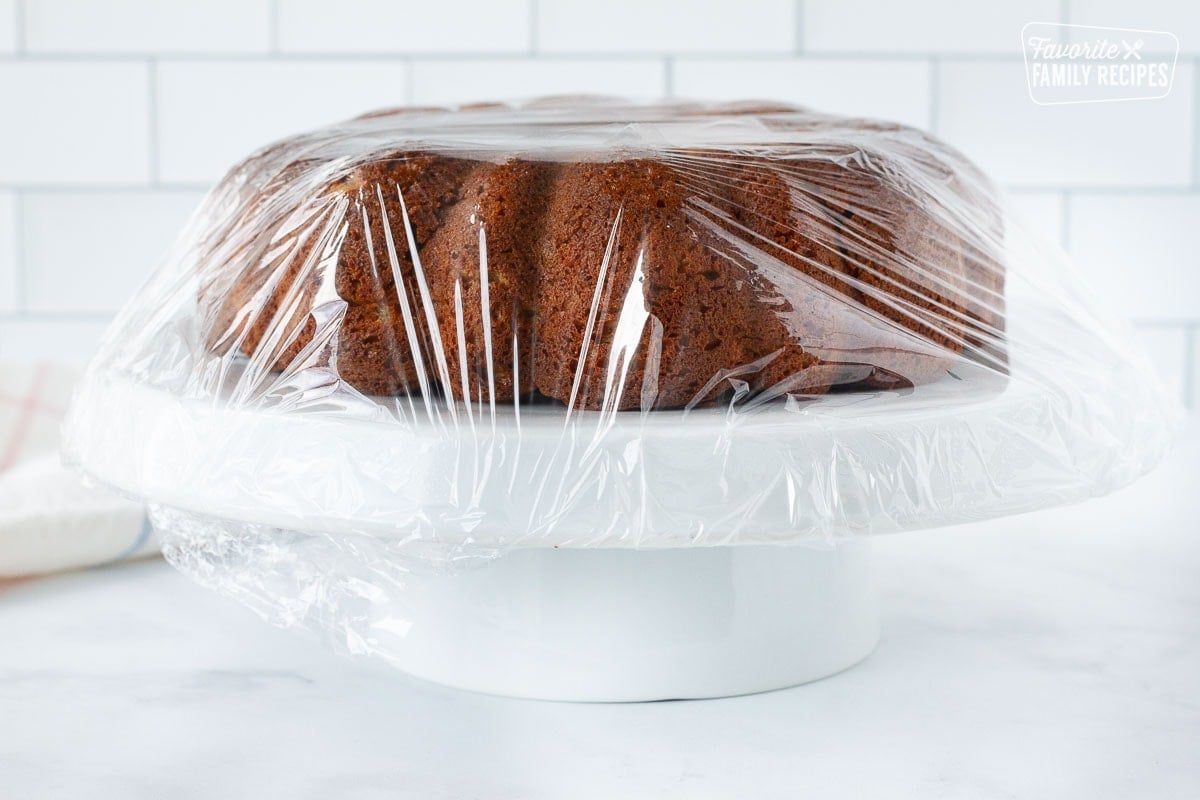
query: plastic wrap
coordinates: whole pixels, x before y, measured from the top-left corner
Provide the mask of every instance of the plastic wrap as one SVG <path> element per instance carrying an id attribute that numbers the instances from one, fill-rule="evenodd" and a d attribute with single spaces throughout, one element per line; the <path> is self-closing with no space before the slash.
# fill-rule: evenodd
<path id="1" fill-rule="evenodd" d="M 1110 491 L 1152 467 L 1168 444 L 1174 408 L 1121 327 L 1102 315 L 1062 253 L 1027 232 L 989 181 L 958 152 L 917 129 L 772 105 L 655 105 L 576 99 L 375 113 L 268 146 L 234 168 L 203 202 L 162 267 L 126 306 L 100 346 L 68 419 L 68 456 L 94 477 L 149 502 L 170 556 L 190 571 L 277 614 L 339 613 L 339 597 L 384 592 L 403 571 L 493 557 L 515 548 L 655 548 L 807 542 L 939 525 L 1031 510 Z"/>

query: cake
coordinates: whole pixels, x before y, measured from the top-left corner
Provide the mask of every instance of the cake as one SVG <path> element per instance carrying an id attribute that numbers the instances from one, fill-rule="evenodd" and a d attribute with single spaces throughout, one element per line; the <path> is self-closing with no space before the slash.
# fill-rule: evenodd
<path id="1" fill-rule="evenodd" d="M 827 116 L 775 104 L 633 106 L 571 99 L 538 101 L 519 108 L 489 103 L 467 109 L 389 109 L 271 146 L 236 167 L 218 191 L 230 211 L 210 239 L 200 300 L 212 322 L 208 344 L 216 353 L 244 355 L 252 379 L 281 391 L 319 387 L 381 397 L 499 403 L 535 400 L 609 411 L 670 409 L 843 390 L 902 389 L 940 380 L 965 360 L 1003 368 L 1003 269 L 997 254 L 1002 233 L 987 183 L 963 157 L 925 134 L 902 126 Z"/>

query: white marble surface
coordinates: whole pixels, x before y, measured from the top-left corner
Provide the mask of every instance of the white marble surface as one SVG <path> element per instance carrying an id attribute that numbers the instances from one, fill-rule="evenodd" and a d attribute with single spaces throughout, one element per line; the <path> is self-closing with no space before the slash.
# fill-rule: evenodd
<path id="1" fill-rule="evenodd" d="M 805 687 L 729 700 L 622 705 L 577 705 L 516 701 L 464 693 L 425 684 L 373 664 L 334 656 L 300 635 L 267 627 L 247 610 L 194 586 L 160 561 L 64 576 L 0 588 L 0 798 L 190 798 L 702 798 L 1200 798 L 1200 426 L 1192 422 L 1178 450 L 1156 473 L 1116 495 L 1078 506 L 971 526 L 885 538 L 876 549 L 884 615 L 884 639 L 875 654 L 856 669 Z"/>

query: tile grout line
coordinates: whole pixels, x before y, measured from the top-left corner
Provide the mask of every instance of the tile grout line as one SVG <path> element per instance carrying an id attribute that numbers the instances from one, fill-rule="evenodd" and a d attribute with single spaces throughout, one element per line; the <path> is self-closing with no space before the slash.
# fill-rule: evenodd
<path id="1" fill-rule="evenodd" d="M 674 58 L 668 55 L 663 58 L 663 95 L 665 99 L 669 99 L 674 98 Z"/>
<path id="2" fill-rule="evenodd" d="M 1198 377 L 1196 370 L 1198 324 L 1194 320 L 1185 327 L 1184 357 L 1185 361 L 1183 379 L 1184 377 L 1184 405 L 1190 411 L 1198 411 L 1195 406 L 1197 389 L 1196 384 Z"/>
<path id="3" fill-rule="evenodd" d="M 1200 327 L 1200 319 L 1190 316 L 1137 317 L 1133 317 L 1129 319 L 1130 323 L 1137 327 L 1156 328 L 1174 328 L 1185 327 L 1194 325 Z"/>
<path id="4" fill-rule="evenodd" d="M 14 200 L 12 217 L 13 229 L 14 270 L 13 281 L 14 296 L 13 300 L 14 306 L 18 313 L 24 313 L 27 304 L 25 297 L 27 281 L 26 276 L 27 267 L 26 260 L 26 244 L 24 232 L 24 193 L 18 188 L 13 194 Z"/>
<path id="5" fill-rule="evenodd" d="M 1150 185 L 1143 184 L 1119 185 L 1044 184 L 1006 183 L 1002 184 L 1008 191 L 1029 193 L 1034 192 L 1050 192 L 1059 191 L 1088 196 L 1101 195 L 1122 194 L 1138 196 L 1168 196 L 1172 197 L 1200 195 L 1196 188 L 1189 183 Z"/>
<path id="6" fill-rule="evenodd" d="M 1061 24 L 1070 24 L 1070 0 L 1060 0 L 1059 5 L 1059 15 Z"/>
<path id="7" fill-rule="evenodd" d="M 147 60 L 147 122 L 148 126 L 147 155 L 147 164 L 150 187 L 158 188 L 160 184 L 160 166 L 158 90 L 158 66 L 155 57 Z"/>
<path id="8" fill-rule="evenodd" d="M 804 37 L 805 27 L 804 23 L 805 15 L 805 4 L 804 0 L 795 0 L 794 10 L 795 16 L 795 21 L 793 33 L 794 39 L 793 53 L 798 56 L 804 54 Z"/>
<path id="9" fill-rule="evenodd" d="M 81 323 L 108 322 L 116 312 L 116 309 L 109 311 L 25 311 L 13 313 L 0 313 L 0 323 L 17 322 L 40 323 Z"/>
<path id="10" fill-rule="evenodd" d="M 118 184 L 97 183 L 93 184 L 0 184 L 0 190 L 21 191 L 27 194 L 113 194 L 146 192 L 149 188 L 145 182 Z M 159 181 L 153 188 L 160 191 L 177 192 L 205 192 L 212 188 L 212 182 L 165 182 Z"/>
<path id="11" fill-rule="evenodd" d="M 929 126 L 930 132 L 936 135 L 939 127 L 940 105 L 941 59 L 935 56 L 931 58 L 929 63 L 930 71 L 929 89 L 930 93 Z"/>
<path id="12" fill-rule="evenodd" d="M 1060 193 L 1061 201 L 1061 207 L 1059 225 L 1060 246 L 1069 253 L 1070 243 L 1070 208 L 1072 200 L 1072 194 L 1069 190 L 1065 190 Z"/>
<path id="13" fill-rule="evenodd" d="M 16 39 L 15 44 L 15 54 L 18 56 L 23 56 L 27 53 L 26 17 L 25 0 L 15 0 L 13 10 L 13 19 Z"/>
<path id="14" fill-rule="evenodd" d="M 536 55 L 539 49 L 538 34 L 538 17 L 539 13 L 538 0 L 530 0 L 529 12 L 529 44 L 528 51 L 530 56 Z"/>
<path id="15" fill-rule="evenodd" d="M 279 53 L 279 0 L 268 0 L 267 8 L 268 24 L 268 54 L 274 55 Z"/>
<path id="16" fill-rule="evenodd" d="M 1192 80 L 1193 84 L 1193 99 L 1192 131 L 1193 147 L 1192 151 L 1193 187 L 1200 188 L 1200 55 L 1193 60 Z"/>

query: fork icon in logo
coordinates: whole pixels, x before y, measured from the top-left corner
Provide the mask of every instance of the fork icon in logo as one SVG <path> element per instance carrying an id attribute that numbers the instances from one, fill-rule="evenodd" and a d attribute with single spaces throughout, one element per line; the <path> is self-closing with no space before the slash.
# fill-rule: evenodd
<path id="1" fill-rule="evenodd" d="M 1124 46 L 1125 52 L 1123 59 L 1128 60 L 1132 57 L 1139 61 L 1143 59 L 1139 51 L 1144 45 L 1144 40 L 1139 37 L 1132 45 L 1128 42 L 1122 39 L 1122 45 Z"/>

